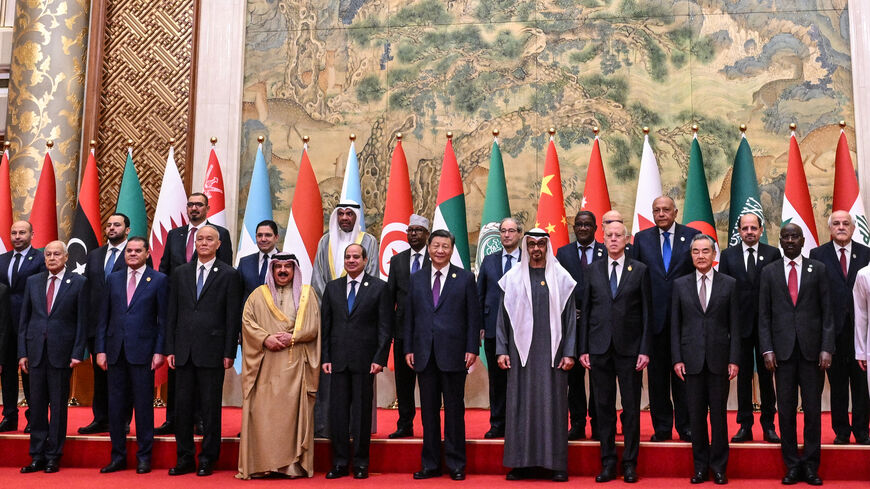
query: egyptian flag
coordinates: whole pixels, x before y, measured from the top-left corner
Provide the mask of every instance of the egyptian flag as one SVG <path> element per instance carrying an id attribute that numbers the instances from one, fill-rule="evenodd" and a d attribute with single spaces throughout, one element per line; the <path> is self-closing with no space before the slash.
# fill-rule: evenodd
<path id="1" fill-rule="evenodd" d="M 457 160 L 452 145 L 452 133 L 448 133 L 436 201 L 436 208 L 433 226 L 433 230 L 447 230 L 455 236 L 455 245 L 450 263 L 470 271 L 470 255 L 468 239 L 465 195 Z"/>
<path id="2" fill-rule="evenodd" d="M 56 180 L 52 162 L 49 151 L 47 150 L 31 210 L 30 220 L 33 230 L 32 247 L 42 249 L 49 243 L 58 239 L 57 203 L 56 186 Z"/>
<path id="3" fill-rule="evenodd" d="M 12 249 L 11 240 L 11 227 L 13 220 L 11 196 L 8 142 L 6 142 L 6 147 L 0 160 L 0 253 L 4 253 Z"/>
<path id="4" fill-rule="evenodd" d="M 599 146 L 599 140 L 596 127 L 596 133 L 585 180 L 581 210 L 591 211 L 595 216 L 596 221 L 600 222 L 603 215 L 611 210 L 611 204 Z M 603 226 L 598 226 L 595 236 L 595 240 L 599 242 L 604 242 L 604 231 Z"/>
<path id="5" fill-rule="evenodd" d="M 790 138 L 787 172 L 782 210 L 782 226 L 791 223 L 796 224 L 802 228 L 805 240 L 802 255 L 808 256 L 810 250 L 818 246 L 819 240 L 807 181 L 799 146 L 793 128 Z"/>
<path id="6" fill-rule="evenodd" d="M 93 146 L 89 153 L 87 162 L 83 174 L 76 207 L 71 236 L 67 244 L 69 257 L 68 266 L 72 271 L 81 275 L 85 274 L 86 256 L 88 252 L 102 245 L 100 229 L 101 220 L 99 200 L 99 184 L 98 173 Z"/>
<path id="7" fill-rule="evenodd" d="M 552 131 L 546 156 L 544 172 L 541 183 L 540 194 L 535 223 L 535 227 L 545 229 L 549 235 L 552 249 L 557 249 L 569 243 L 569 239 L 558 155 L 557 155 Z"/>

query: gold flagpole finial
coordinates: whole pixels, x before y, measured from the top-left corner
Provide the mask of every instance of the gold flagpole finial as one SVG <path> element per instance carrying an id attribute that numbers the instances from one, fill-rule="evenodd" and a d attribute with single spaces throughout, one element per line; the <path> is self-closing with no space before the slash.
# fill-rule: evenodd
<path id="1" fill-rule="evenodd" d="M 548 132 L 552 138 L 555 135 L 556 131 L 555 127 L 553 127 L 551 126 L 548 130 Z"/>
<path id="2" fill-rule="evenodd" d="M 598 133 L 599 135 L 600 130 L 599 126 L 594 126 L 592 130 L 596 137 L 597 137 Z"/>
<path id="3" fill-rule="evenodd" d="M 357 136 L 353 133 L 351 133 L 349 137 L 350 141 L 355 141 L 356 137 Z"/>
<path id="4" fill-rule="evenodd" d="M 397 141 L 401 141 L 403 137 L 403 136 L 402 132 L 398 132 L 397 131 L 396 136 Z"/>
<path id="5" fill-rule="evenodd" d="M 91 149 L 94 149 L 97 143 L 95 139 L 94 141 L 93 139 L 89 141 L 89 145 Z M 7 142 L 6 144 L 8 145 L 9 143 Z"/>
<path id="6" fill-rule="evenodd" d="M 691 128 L 694 133 L 697 133 L 699 129 L 699 126 L 697 124 L 693 124 Z"/>
<path id="7" fill-rule="evenodd" d="M 791 123 L 789 124 L 789 128 L 791 131 L 795 131 L 797 126 L 796 127 L 796 123 Z"/>
<path id="8" fill-rule="evenodd" d="M 129 146 L 130 148 L 133 144 L 133 142 L 132 138 L 128 138 L 127 141 L 128 148 Z"/>
<path id="9" fill-rule="evenodd" d="M 844 120 L 840 120 L 839 122 L 839 126 L 841 129 L 845 129 L 846 125 L 846 121 Z"/>
<path id="10" fill-rule="evenodd" d="M 452 131 L 448 131 L 446 135 L 446 136 L 448 140 L 452 140 L 453 136 L 453 135 Z"/>
<path id="11" fill-rule="evenodd" d="M 176 138 L 170 136 L 169 141 L 170 146 L 174 146 L 176 142 Z"/>
<path id="12" fill-rule="evenodd" d="M 302 139 L 304 144 L 308 144 L 310 140 L 310 137 L 308 135 L 304 135 Z"/>
<path id="13" fill-rule="evenodd" d="M 492 130 L 492 135 L 497 138 L 500 132 L 498 128 Z"/>
<path id="14" fill-rule="evenodd" d="M 4 144 L 4 148 L 7 149 L 11 146 L 11 143 L 9 141 L 5 141 Z M 92 146 L 96 143 L 94 141 L 90 141 L 93 143 Z"/>
<path id="15" fill-rule="evenodd" d="M 50 149 L 54 146 L 54 142 L 51 140 L 47 140 L 46 143 L 47 148 Z"/>
<path id="16" fill-rule="evenodd" d="M 745 133 L 747 129 L 747 128 L 746 124 L 740 124 L 739 127 L 739 131 L 740 129 L 741 133 Z"/>
<path id="17" fill-rule="evenodd" d="M 213 136 L 210 138 L 210 142 L 213 146 L 217 143 L 218 139 L 217 137 Z"/>
<path id="18" fill-rule="evenodd" d="M 644 126 L 642 129 L 644 134 L 648 135 L 650 131 L 650 128 L 648 126 Z"/>
<path id="19" fill-rule="evenodd" d="M 262 144 L 263 143 L 265 139 L 263 135 L 257 137 L 257 139 L 258 143 Z"/>

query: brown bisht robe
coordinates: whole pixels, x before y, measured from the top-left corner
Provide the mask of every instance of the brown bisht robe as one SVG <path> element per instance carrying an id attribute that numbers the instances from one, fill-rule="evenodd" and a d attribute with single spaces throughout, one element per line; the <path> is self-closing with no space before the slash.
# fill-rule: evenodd
<path id="1" fill-rule="evenodd" d="M 318 301 L 310 286 L 303 285 L 298 307 L 294 304 L 292 286 L 277 290 L 283 306 L 276 304 L 267 285 L 262 285 L 253 292 L 246 303 L 243 314 L 243 360 L 242 383 L 243 406 L 238 478 L 244 479 L 276 473 L 297 477 L 312 477 L 314 472 L 314 432 L 313 413 L 318 385 L 320 362 L 320 313 Z M 276 352 L 269 351 L 264 345 L 265 338 L 272 334 L 292 331 L 295 341 L 292 347 Z"/>

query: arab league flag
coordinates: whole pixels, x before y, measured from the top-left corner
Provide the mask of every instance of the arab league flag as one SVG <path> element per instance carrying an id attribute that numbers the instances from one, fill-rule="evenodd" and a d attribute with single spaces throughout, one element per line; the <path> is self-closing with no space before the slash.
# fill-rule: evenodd
<path id="1" fill-rule="evenodd" d="M 77 206 L 75 212 L 71 237 L 68 242 L 68 266 L 76 273 L 84 275 L 86 267 L 86 254 L 102 245 L 101 220 L 99 200 L 99 183 L 97 166 L 93 147 L 91 147 L 83 174 L 78 196 Z"/>
<path id="2" fill-rule="evenodd" d="M 485 256 L 502 250 L 499 227 L 500 221 L 511 216 L 503 161 L 497 137 L 495 137 L 492 146 L 489 172 L 482 214 L 476 257 L 475 266 L 479 269 Z"/>
<path id="3" fill-rule="evenodd" d="M 586 180 L 584 186 L 583 197 L 581 205 L 581 210 L 586 210 L 592 212 L 595 216 L 596 222 L 601 222 L 602 215 L 611 210 L 611 204 L 599 146 L 599 139 L 596 132 L 587 172 Z M 599 242 L 604 242 L 604 226 L 599 225 L 596 231 L 595 240 Z"/>
<path id="4" fill-rule="evenodd" d="M 855 224 L 855 231 L 853 235 L 853 239 L 865 245 L 870 245 L 870 228 L 866 217 L 862 200 L 859 193 L 859 187 L 857 177 L 853 166 L 845 131 L 841 129 L 835 157 L 835 174 L 832 211 L 844 210 L 849 212 Z"/>
<path id="5" fill-rule="evenodd" d="M 409 248 L 407 240 L 407 233 L 410 217 L 413 212 L 413 205 L 407 160 L 402 147 L 402 134 L 396 134 L 397 143 L 392 156 L 380 241 L 379 257 L 380 275 L 383 280 L 387 280 L 390 268 L 390 261 L 393 256 Z"/>
<path id="6" fill-rule="evenodd" d="M 751 213 L 757 215 L 763 224 L 764 218 L 752 152 L 744 132 L 741 136 L 741 140 L 735 158 L 731 178 L 729 221 L 729 237 L 728 246 L 738 245 L 741 241 L 739 230 L 739 219 L 741 215 Z M 767 243 L 766 228 L 759 239 L 763 243 Z"/>
<path id="7" fill-rule="evenodd" d="M 799 147 L 793 130 L 790 137 L 788 164 L 782 210 L 782 226 L 791 223 L 796 224 L 802 228 L 805 240 L 801 255 L 808 256 L 810 250 L 818 246 L 818 236 L 805 172 Z"/>
<path id="8" fill-rule="evenodd" d="M 236 267 L 241 258 L 258 251 L 256 240 L 256 227 L 259 222 L 273 219 L 271 196 L 268 171 L 263 152 L 263 145 L 259 142 L 249 187 L 242 228 L 240 234 L 238 253 L 236 255 Z"/>
<path id="9" fill-rule="evenodd" d="M 551 134 L 546 155 L 544 171 L 541 184 L 537 213 L 535 221 L 535 227 L 544 229 L 549 235 L 552 250 L 557 250 L 568 243 L 569 239 L 560 170 L 559 162 L 552 133 Z"/>
<path id="10" fill-rule="evenodd" d="M 149 242 L 153 267 L 158 270 L 164 251 L 168 232 L 187 223 L 186 205 L 187 201 L 187 195 L 174 158 L 174 147 L 170 146 L 167 160 L 161 184 L 160 191 L 153 218 Z"/>
<path id="11" fill-rule="evenodd" d="M 451 259 L 451 263 L 467 270 L 470 269 L 470 255 L 467 230 L 465 195 L 458 165 L 452 144 L 452 134 L 448 134 L 448 140 L 446 144 L 443 160 L 438 191 L 436 201 L 436 207 L 432 231 L 442 229 L 450 231 L 455 237 L 455 245 Z"/>
<path id="12" fill-rule="evenodd" d="M 652 205 L 655 199 L 662 195 L 661 179 L 655 156 L 649 143 L 648 130 L 645 129 L 642 157 L 638 177 L 638 182 L 632 227 L 631 231 L 633 236 L 639 232 L 655 225 L 652 213 Z"/>
<path id="13" fill-rule="evenodd" d="M 128 148 L 128 152 L 120 188 L 115 212 L 125 214 L 130 220 L 130 237 L 138 236 L 143 237 L 147 237 L 147 217 L 144 197 L 141 185 L 133 162 L 132 153 L 132 148 Z"/>
<path id="14" fill-rule="evenodd" d="M 683 224 L 693 228 L 713 238 L 716 242 L 716 258 L 714 262 L 718 263 L 719 250 L 718 240 L 709 192 L 705 173 L 702 153 L 696 132 L 693 138 L 690 153 L 690 159 L 686 185 Z"/>
<path id="15" fill-rule="evenodd" d="M 359 165 L 354 142 L 355 136 L 352 135 L 346 165 L 339 202 L 350 200 L 360 204 L 360 215 L 362 219 L 360 223 L 360 231 L 366 231 L 365 216 L 365 207 L 363 201 L 360 184 L 360 180 Z"/>
<path id="16" fill-rule="evenodd" d="M 48 150 L 45 155 L 44 162 L 31 210 L 30 221 L 33 230 L 32 247 L 42 249 L 49 243 L 58 239 L 57 203 L 56 190 L 56 180 L 52 161 Z"/>
<path id="17" fill-rule="evenodd" d="M 0 160 L 0 253 L 4 253 L 12 249 L 11 240 L 11 227 L 13 220 L 11 197 L 9 154 L 8 149 L 5 149 Z"/>

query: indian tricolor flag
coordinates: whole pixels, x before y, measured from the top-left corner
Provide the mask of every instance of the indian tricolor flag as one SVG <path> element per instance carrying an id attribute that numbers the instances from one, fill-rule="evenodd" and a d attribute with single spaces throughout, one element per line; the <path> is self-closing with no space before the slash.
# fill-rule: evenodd
<path id="1" fill-rule="evenodd" d="M 808 256 L 810 250 L 818 246 L 819 241 L 806 176 L 798 143 L 795 136 L 793 124 L 790 139 L 789 155 L 782 211 L 782 226 L 791 223 L 796 224 L 802 228 L 805 240 L 802 255 Z"/>
<path id="2" fill-rule="evenodd" d="M 652 211 L 652 205 L 655 199 L 662 195 L 661 179 L 655 156 L 649 143 L 648 128 L 644 126 L 644 140 L 641 163 L 639 171 L 635 206 L 631 232 L 635 236 L 639 231 L 655 226 Z"/>
<path id="3" fill-rule="evenodd" d="M 454 235 L 456 240 L 451 263 L 466 269 L 470 269 L 470 255 L 467 230 L 466 207 L 463 186 L 457 161 L 452 144 L 452 133 L 448 132 L 446 145 L 440 178 L 438 194 L 433 226 L 433 231 L 441 229 L 448 230 Z"/>
<path id="4" fill-rule="evenodd" d="M 862 200 L 859 193 L 859 186 L 855 170 L 853 166 L 850 152 L 845 132 L 845 122 L 840 122 L 841 131 L 837 147 L 835 161 L 835 177 L 833 193 L 833 202 L 832 211 L 844 210 L 849 212 L 855 224 L 855 231 L 853 235 L 853 239 L 865 245 L 870 245 L 870 228 L 866 217 Z"/>

